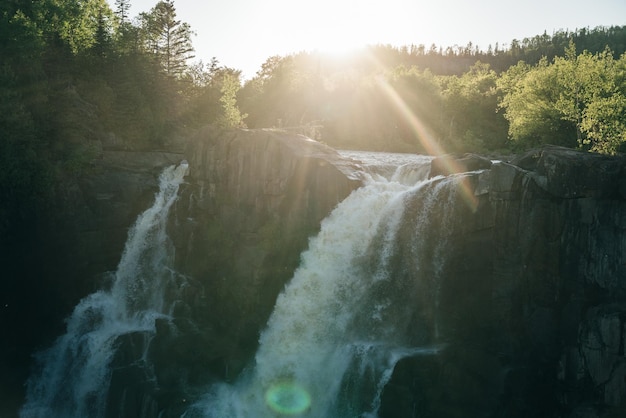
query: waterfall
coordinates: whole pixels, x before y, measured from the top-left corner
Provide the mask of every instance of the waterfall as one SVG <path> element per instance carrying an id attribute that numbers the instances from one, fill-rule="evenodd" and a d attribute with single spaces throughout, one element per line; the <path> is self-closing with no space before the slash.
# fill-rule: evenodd
<path id="1" fill-rule="evenodd" d="M 175 275 L 169 266 L 171 251 L 166 231 L 168 212 L 177 196 L 178 189 L 188 168 L 187 162 L 165 169 L 160 176 L 160 189 L 155 198 L 154 205 L 140 215 L 129 233 L 125 248 L 110 289 L 97 291 L 81 300 L 67 320 L 67 333 L 56 340 L 52 347 L 37 355 L 38 368 L 28 380 L 26 402 L 21 411 L 21 418 L 70 418 L 101 417 L 105 415 L 108 388 L 111 374 L 110 365 L 116 353 L 116 345 L 120 336 L 136 332 L 154 333 L 156 318 L 168 316 L 169 312 L 164 300 L 164 291 Z"/>
<path id="2" fill-rule="evenodd" d="M 215 384 L 206 396 L 187 411 L 184 417 L 235 418 L 257 418 L 287 416 L 323 418 L 376 417 L 383 388 L 390 378 L 396 362 L 407 356 L 435 355 L 439 351 L 437 313 L 432 311 L 423 339 L 407 338 L 405 332 L 415 318 L 411 309 L 417 292 L 428 292 L 427 299 L 438 298 L 439 286 L 437 279 L 445 258 L 444 249 L 456 199 L 459 177 L 425 180 L 424 161 L 417 164 L 403 164 L 391 172 L 385 164 L 374 167 L 369 173 L 370 180 L 338 205 L 322 223 L 320 233 L 310 240 L 308 249 L 301 255 L 301 264 L 277 300 L 272 314 L 261 336 L 254 363 L 234 384 Z M 435 228 L 440 236 L 432 236 L 432 221 L 438 222 Z"/>
<path id="3" fill-rule="evenodd" d="M 310 239 L 308 249 L 301 254 L 301 263 L 279 296 L 261 337 L 253 363 L 232 383 L 215 383 L 210 388 L 186 387 L 195 400 L 182 416 L 189 418 L 273 418 L 283 416 L 315 418 L 377 418 L 385 388 L 397 362 L 406 357 L 437 354 L 443 346 L 439 322 L 438 303 L 449 245 L 462 202 L 463 175 L 428 179 L 429 157 L 391 155 L 383 158 L 379 155 L 370 158 L 361 156 L 364 184 L 340 203 L 322 223 L 318 235 Z M 82 299 L 67 320 L 67 332 L 48 349 L 36 355 L 38 367 L 27 382 L 27 400 L 21 411 L 21 418 L 45 418 L 103 417 L 126 413 L 124 385 L 110 383 L 125 377 L 116 374 L 123 343 L 135 343 L 132 362 L 147 374 L 136 378 L 157 382 L 147 349 L 156 333 L 156 323 L 171 319 L 170 302 L 176 299 L 180 276 L 170 267 L 173 249 L 166 232 L 167 217 L 187 168 L 186 163 L 164 170 L 153 206 L 141 214 L 132 228 L 111 286 Z M 156 403 L 143 407 L 141 417 L 161 416 Z M 122 391 L 112 398 L 113 387 Z"/>

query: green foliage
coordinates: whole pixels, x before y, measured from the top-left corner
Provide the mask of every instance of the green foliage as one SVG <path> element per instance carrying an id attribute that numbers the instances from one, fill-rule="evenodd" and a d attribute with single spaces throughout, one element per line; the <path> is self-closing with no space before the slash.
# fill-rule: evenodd
<path id="1" fill-rule="evenodd" d="M 530 147 L 548 143 L 557 145 L 572 146 L 576 144 L 575 129 L 574 125 L 563 118 L 563 114 L 557 109 L 556 104 L 560 99 L 560 92 L 556 70 L 544 59 L 535 67 L 529 67 L 522 63 L 510 70 L 513 74 L 505 74 L 500 86 L 504 96 L 499 104 L 505 112 L 505 116 L 509 123 L 509 134 L 512 140 L 524 147 Z"/>
<path id="2" fill-rule="evenodd" d="M 237 94 L 241 88 L 240 71 L 225 67 L 220 67 L 217 60 L 213 59 L 207 69 L 202 62 L 194 66 L 187 72 L 188 92 L 189 101 L 185 107 L 185 113 L 182 117 L 187 123 L 193 126 L 214 125 L 224 128 L 235 128 L 245 126 L 244 121 L 247 115 L 241 113 L 237 105 Z"/>
<path id="3" fill-rule="evenodd" d="M 220 115 L 218 117 L 216 122 L 219 127 L 224 128 L 235 128 L 243 126 L 246 115 L 241 114 L 237 106 L 237 100 L 236 96 L 240 87 L 239 76 L 230 72 L 226 72 L 222 75 L 220 92 L 221 96 L 219 100 L 221 109 Z"/>
<path id="4" fill-rule="evenodd" d="M 441 78 L 442 88 L 442 93 L 444 97 L 444 139 L 449 145 L 450 150 L 460 152 L 496 150 L 505 148 L 507 126 L 503 115 L 497 112 L 498 97 L 497 88 L 498 77 L 488 64 L 477 62 L 468 72 L 459 77 L 455 76 Z"/>
<path id="5" fill-rule="evenodd" d="M 144 39 L 144 46 L 148 51 L 152 53 L 167 75 L 175 77 L 181 77 L 186 67 L 186 61 L 194 57 L 192 56 L 193 48 L 191 41 L 192 32 L 189 25 L 176 19 L 176 13 L 173 0 L 159 1 L 154 8 L 148 13 L 144 13 L 140 14 L 142 32 Z"/>
<path id="6" fill-rule="evenodd" d="M 615 153 L 624 141 L 624 108 L 626 88 L 623 69 L 623 59 L 615 60 L 611 51 L 607 49 L 594 55 L 587 51 L 577 54 L 575 45 L 571 42 L 563 57 L 556 57 L 551 64 L 545 58 L 533 67 L 521 64 L 511 68 L 499 83 L 503 96 L 500 104 L 509 122 L 509 134 L 512 140 L 527 145 L 533 145 L 549 143 L 568 146 L 577 146 L 604 153 Z"/>
<path id="7" fill-rule="evenodd" d="M 275 127 L 291 129 L 297 126 L 314 127 L 322 133 L 322 140 L 335 147 L 418 152 L 507 152 L 507 148 L 521 149 L 547 143 L 573 147 L 579 146 L 596 151 L 615 152 L 615 146 L 607 148 L 603 136 L 611 135 L 614 144 L 621 133 L 621 126 L 617 119 L 620 111 L 623 81 L 618 80 L 618 63 L 613 52 L 607 48 L 593 54 L 588 51 L 578 54 L 569 34 L 560 34 L 559 43 L 566 39 L 569 43 L 561 55 L 549 60 L 547 55 L 531 64 L 520 61 L 499 74 L 489 62 L 499 63 L 492 57 L 485 62 L 476 61 L 461 74 L 442 74 L 407 63 L 430 62 L 440 69 L 444 60 L 463 64 L 483 54 L 471 44 L 463 48 L 442 50 L 415 47 L 398 49 L 388 46 L 371 47 L 361 53 L 340 60 L 318 53 L 304 52 L 284 57 L 269 57 L 255 77 L 247 82 L 238 94 L 238 103 L 248 116 L 246 122 L 249 127 Z M 491 54 L 521 57 L 528 56 L 530 50 L 553 53 L 553 39 L 544 34 L 536 39 L 513 43 L 510 50 L 498 50 Z M 623 30 L 610 29 L 621 35 Z M 594 36 L 604 31 L 593 31 Z"/>
<path id="8" fill-rule="evenodd" d="M 589 104 L 585 109 L 581 122 L 581 128 L 587 134 L 583 144 L 589 147 L 591 151 L 609 154 L 614 154 L 622 149 L 623 145 L 626 144 L 626 96 L 622 93 L 616 93 L 615 95 L 597 100 Z"/>

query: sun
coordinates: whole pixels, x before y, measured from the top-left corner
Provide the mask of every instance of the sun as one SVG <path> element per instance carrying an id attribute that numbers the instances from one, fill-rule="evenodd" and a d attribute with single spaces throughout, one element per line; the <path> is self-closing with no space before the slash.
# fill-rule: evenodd
<path id="1" fill-rule="evenodd" d="M 306 15 L 306 22 L 295 35 L 300 38 L 300 42 L 308 49 L 338 55 L 349 53 L 368 44 L 380 42 L 380 33 L 385 31 L 384 23 L 377 20 L 375 11 L 367 0 L 356 1 L 350 0 L 320 0 Z"/>

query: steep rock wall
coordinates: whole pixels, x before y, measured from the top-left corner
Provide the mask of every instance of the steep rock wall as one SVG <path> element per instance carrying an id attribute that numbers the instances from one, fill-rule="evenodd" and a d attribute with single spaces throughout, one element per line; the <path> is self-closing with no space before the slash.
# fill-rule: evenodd
<path id="1" fill-rule="evenodd" d="M 436 282 L 421 279 L 406 292 L 399 312 L 411 311 L 413 322 L 406 331 L 408 342 L 444 344 L 439 355 L 401 359 L 383 393 L 380 417 L 618 417 L 626 413 L 626 284 L 626 161 L 620 157 L 607 157 L 548 146 L 474 172 L 462 173 L 455 212 L 444 233 L 437 229 L 417 238 L 411 232 L 421 213 L 412 209 L 421 197 L 417 193 L 407 200 L 407 216 L 397 238 L 400 251 L 395 279 L 410 283 L 425 274 L 412 264 L 410 249 L 418 239 L 433 247 L 445 235 L 447 253 Z M 116 368 L 111 393 L 112 416 L 127 416 L 124 411 L 141 411 L 138 416 L 149 416 L 152 410 L 166 411 L 164 416 L 176 416 L 185 410 L 185 387 L 235 379 L 254 354 L 258 336 L 274 306 L 275 298 L 298 265 L 299 255 L 326 215 L 360 183 L 355 169 L 330 149 L 305 138 L 274 131 L 246 131 L 224 132 L 208 130 L 190 143 L 187 154 L 192 169 L 174 210 L 169 230 L 176 248 L 176 269 L 185 276 L 182 296 L 173 306 L 173 320 L 158 320 L 156 336 L 149 343 L 150 369 L 138 369 L 136 362 Z M 442 206 L 431 223 L 440 225 L 449 206 Z M 122 403 L 115 397 L 134 392 L 135 404 Z M 127 352 L 143 352 L 131 337 Z"/>
<path id="2" fill-rule="evenodd" d="M 337 204 L 361 184 L 355 169 L 332 149 L 300 135 L 270 130 L 245 130 L 225 131 L 209 128 L 190 140 L 186 152 L 190 172 L 179 191 L 179 197 L 171 211 L 168 231 L 175 249 L 175 268 L 180 277 L 180 287 L 166 298 L 171 304 L 171 319 L 157 319 L 155 336 L 133 335 L 119 339 L 120 355 L 116 358 L 106 415 L 120 417 L 151 417 L 156 410 L 165 417 L 178 417 L 186 410 L 190 387 L 202 387 L 212 382 L 234 380 L 253 357 L 260 333 L 272 311 L 276 298 L 299 264 L 301 252 L 306 249 L 309 237 L 316 234 L 322 221 Z M 147 353 L 146 362 L 137 362 L 137 353 Z"/>
<path id="3" fill-rule="evenodd" d="M 38 219 L 29 219 L 29 229 L 16 239 L 6 243 L 7 249 L 1 256 L 3 271 L 0 283 L 0 331 L 3 342 L 0 347 L 0 416 L 7 417 L 17 416 L 17 409 L 22 401 L 24 382 L 27 378 L 33 352 L 50 345 L 55 338 L 64 332 L 64 320 L 81 298 L 106 285 L 103 273 L 115 270 L 120 259 L 129 228 L 140 213 L 148 207 L 158 188 L 158 177 L 163 168 L 180 161 L 184 156 L 180 152 L 135 152 L 107 149 L 102 150 L 90 169 L 78 178 L 69 178 L 61 181 L 54 193 L 55 198 L 48 207 L 40 208 Z"/>
<path id="4" fill-rule="evenodd" d="M 190 168 L 188 184 L 183 187 L 176 208 L 171 233 L 176 249 L 176 266 L 178 271 L 194 279 L 206 292 L 202 301 L 194 300 L 189 303 L 194 321 L 206 324 L 238 347 L 230 353 L 243 351 L 249 354 L 256 348 L 259 332 L 271 312 L 276 297 L 299 263 L 299 255 L 307 247 L 308 239 L 318 231 L 321 220 L 353 190 L 361 184 L 355 169 L 332 149 L 300 135 L 270 130 L 253 130 L 223 131 L 208 129 L 190 142 L 187 151 Z M 210 306 L 211 316 L 206 315 L 206 308 Z"/>
<path id="5" fill-rule="evenodd" d="M 436 307 L 440 333 L 438 341 L 447 344 L 440 356 L 408 358 L 399 363 L 383 396 L 381 417 L 411 417 L 419 410 L 419 417 L 522 417 L 535 416 L 558 417 L 614 417 L 626 415 L 626 230 L 626 160 L 622 157 L 607 157 L 547 146 L 516 158 L 509 163 L 494 163 L 490 170 L 465 175 L 467 187 L 475 201 L 454 223 L 449 253 L 440 278 L 440 296 Z M 416 295 L 418 304 L 430 304 Z"/>

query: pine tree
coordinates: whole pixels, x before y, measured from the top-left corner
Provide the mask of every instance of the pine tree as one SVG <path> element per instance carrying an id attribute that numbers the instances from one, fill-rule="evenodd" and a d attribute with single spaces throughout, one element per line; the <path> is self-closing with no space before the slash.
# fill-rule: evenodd
<path id="1" fill-rule="evenodd" d="M 193 57 L 193 48 L 191 40 L 193 33 L 189 24 L 180 21 L 176 19 L 176 12 L 173 0 L 166 0 L 158 3 L 149 13 L 145 13 L 141 15 L 142 25 L 146 35 L 146 46 L 155 56 L 163 69 L 168 76 L 176 77 L 180 77 L 186 68 L 186 62 Z"/>
<path id="2" fill-rule="evenodd" d="M 115 12 L 116 15 L 119 20 L 120 25 L 123 25 L 129 21 L 129 10 L 131 6 L 130 0 L 115 0 L 116 9 Z"/>

